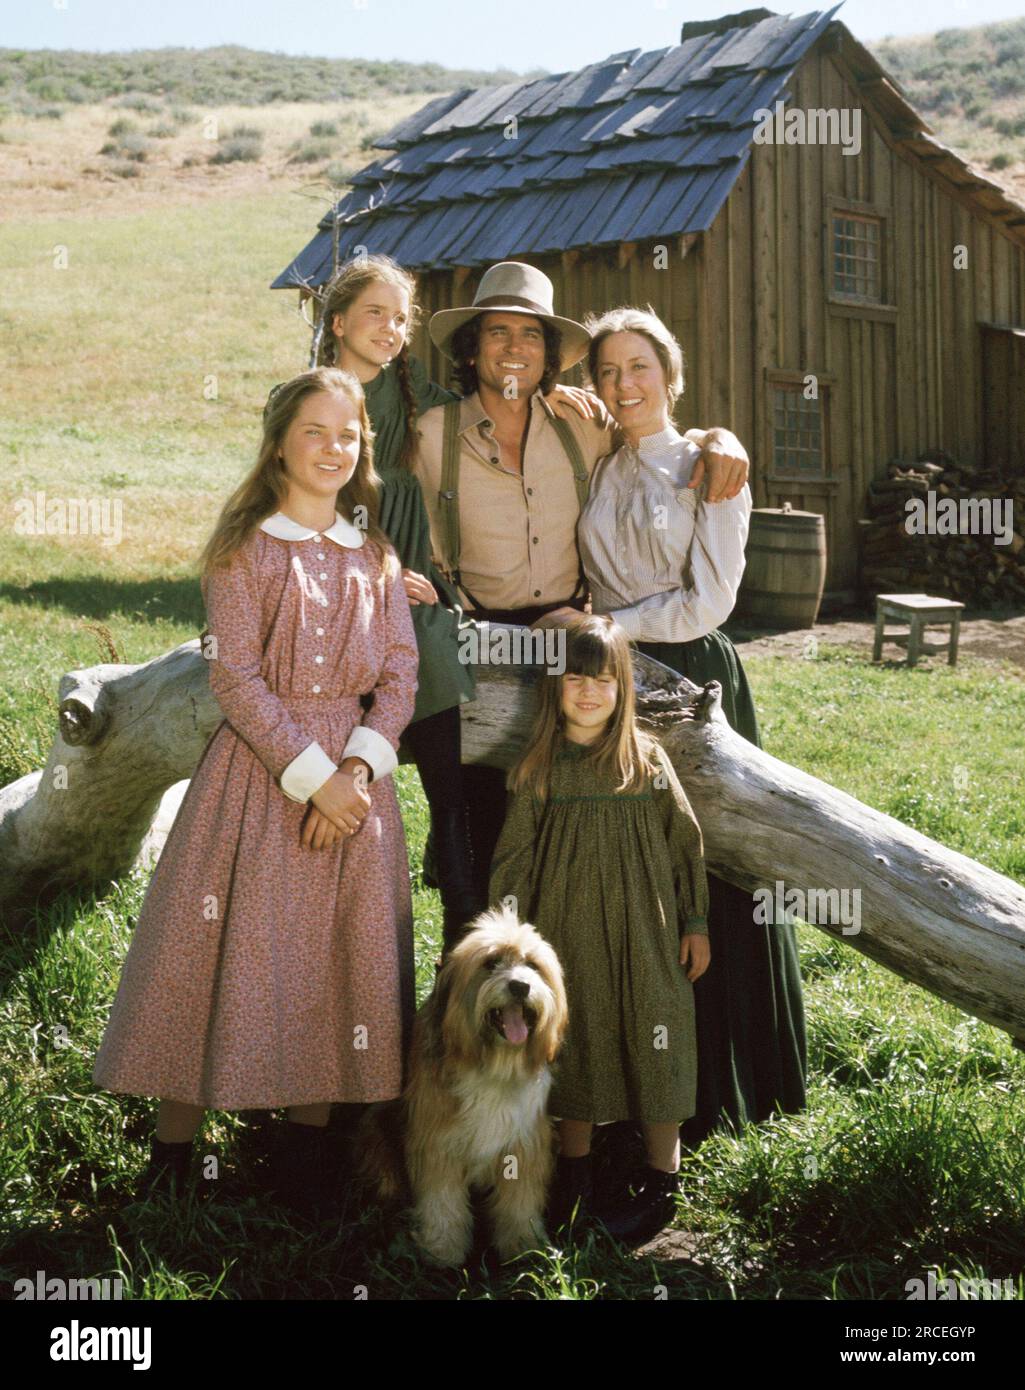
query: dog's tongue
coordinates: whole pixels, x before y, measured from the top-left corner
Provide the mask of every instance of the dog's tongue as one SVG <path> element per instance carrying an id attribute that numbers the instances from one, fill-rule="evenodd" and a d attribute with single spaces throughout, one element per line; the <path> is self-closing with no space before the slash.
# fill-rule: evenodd
<path id="1" fill-rule="evenodd" d="M 502 1010 L 502 1029 L 507 1042 L 514 1044 L 521 1044 L 527 1039 L 528 1031 L 521 1006 L 511 1004 L 505 1006 Z"/>

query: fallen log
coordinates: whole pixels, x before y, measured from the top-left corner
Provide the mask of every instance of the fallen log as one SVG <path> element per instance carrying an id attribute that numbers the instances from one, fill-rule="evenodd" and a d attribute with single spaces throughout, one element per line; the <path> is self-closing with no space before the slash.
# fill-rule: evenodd
<path id="1" fill-rule="evenodd" d="M 796 890 L 820 895 L 820 903 L 844 892 L 860 906 L 857 920 L 834 913 L 812 923 L 902 976 L 1025 1043 L 1025 888 L 749 744 L 732 730 L 721 713 L 717 683 L 701 689 L 637 652 L 634 657 L 639 717 L 665 745 L 702 825 L 708 865 L 717 875 L 751 892 L 764 889 L 775 900 Z M 206 663 L 195 640 L 141 666 L 105 665 L 67 674 L 60 681 L 59 730 L 45 768 L 0 790 L 0 903 L 15 901 L 48 886 L 103 885 L 159 850 L 181 794 L 180 780 L 188 778 L 222 716 L 208 686 Z M 478 697 L 461 709 L 464 762 L 508 766 L 520 749 L 530 725 L 537 667 L 495 663 L 493 657 L 476 668 Z"/>

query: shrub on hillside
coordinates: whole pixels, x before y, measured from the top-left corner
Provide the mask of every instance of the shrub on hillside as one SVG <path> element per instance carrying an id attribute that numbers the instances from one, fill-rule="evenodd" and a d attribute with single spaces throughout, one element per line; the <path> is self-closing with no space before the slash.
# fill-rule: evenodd
<path id="1" fill-rule="evenodd" d="M 289 158 L 288 163 L 309 163 L 322 162 L 330 157 L 333 150 L 332 144 L 326 141 L 307 140 L 298 142 L 293 148 L 293 152 Z"/>
<path id="2" fill-rule="evenodd" d="M 1020 32 L 1003 35 L 997 44 L 995 51 L 995 61 L 998 66 L 1011 65 L 1019 67 L 1025 62 L 1025 33 Z"/>
<path id="3" fill-rule="evenodd" d="M 12 110 L 25 117 L 32 119 L 46 119 L 55 120 L 60 119 L 64 116 L 66 108 L 59 105 L 42 105 L 22 91 L 13 95 Z"/>
<path id="4" fill-rule="evenodd" d="M 147 159 L 150 148 L 150 142 L 141 134 L 130 131 L 114 141 L 107 142 L 99 152 L 104 155 L 137 162 L 142 162 Z"/>
<path id="5" fill-rule="evenodd" d="M 1006 136 L 1025 135 L 1025 114 L 1012 118 L 1000 118 L 995 121 L 995 128 L 998 133 Z"/>
<path id="6" fill-rule="evenodd" d="M 143 93 L 131 92 L 116 99 L 114 104 L 119 107 L 131 109 L 143 114 L 159 114 L 163 109 L 163 104 L 157 99 Z"/>
<path id="7" fill-rule="evenodd" d="M 250 136 L 242 137 L 230 136 L 222 139 L 217 150 L 210 158 L 210 164 L 222 164 L 246 161 L 258 161 L 262 154 L 262 139 Z"/>
<path id="8" fill-rule="evenodd" d="M 997 98 L 1006 97 L 1020 97 L 1025 86 L 1025 78 L 1019 70 L 1012 68 L 998 70 L 992 75 L 989 82 L 989 90 L 991 97 Z"/>

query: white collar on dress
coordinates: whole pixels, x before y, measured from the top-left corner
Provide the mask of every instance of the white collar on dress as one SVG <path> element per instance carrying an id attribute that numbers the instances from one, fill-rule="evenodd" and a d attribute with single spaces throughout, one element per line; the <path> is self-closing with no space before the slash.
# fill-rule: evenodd
<path id="1" fill-rule="evenodd" d="M 336 521 L 330 528 L 322 532 L 301 525 L 290 518 L 283 512 L 279 511 L 262 522 L 260 529 L 279 539 L 289 541 L 303 541 L 318 536 L 328 537 L 342 547 L 358 548 L 363 545 L 366 534 L 335 511 Z"/>

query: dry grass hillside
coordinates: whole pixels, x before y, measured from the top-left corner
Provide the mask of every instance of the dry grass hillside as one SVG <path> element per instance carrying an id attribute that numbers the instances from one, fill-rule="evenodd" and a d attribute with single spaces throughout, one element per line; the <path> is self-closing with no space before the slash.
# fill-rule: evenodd
<path id="1" fill-rule="evenodd" d="M 344 185 L 347 175 L 373 157 L 372 141 L 440 92 L 512 80 L 516 73 L 445 70 L 439 66 L 295 57 L 233 47 L 203 50 L 168 49 L 117 54 L 0 49 L 0 196 L 7 218 L 138 207 L 154 198 L 167 203 L 258 191 L 272 185 L 323 198 Z M 1025 200 L 1025 21 L 1020 20 L 905 39 L 886 39 L 871 47 L 941 138 Z"/>

